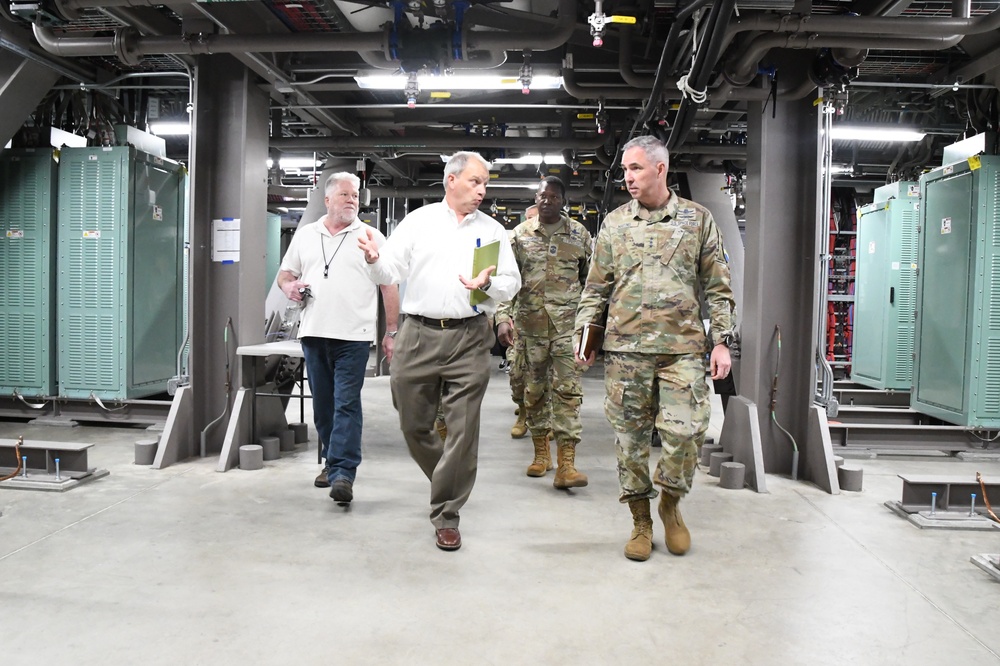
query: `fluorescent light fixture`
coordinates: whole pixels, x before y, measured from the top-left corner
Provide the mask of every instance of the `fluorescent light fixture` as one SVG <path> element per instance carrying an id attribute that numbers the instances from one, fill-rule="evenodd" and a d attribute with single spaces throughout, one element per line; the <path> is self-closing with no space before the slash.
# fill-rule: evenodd
<path id="1" fill-rule="evenodd" d="M 912 142 L 919 141 L 924 138 L 925 133 L 909 129 L 894 127 L 864 127 L 836 126 L 832 128 L 831 136 L 833 140 L 883 142 Z"/>
<path id="2" fill-rule="evenodd" d="M 284 170 L 293 169 L 312 169 L 323 166 L 324 162 L 311 157 L 287 157 L 279 159 L 279 167 Z M 268 169 L 272 168 L 273 164 L 273 160 L 268 157 L 267 164 Z"/>
<path id="3" fill-rule="evenodd" d="M 564 165 L 566 160 L 560 155 L 548 155 L 528 154 L 513 158 L 498 158 L 493 160 L 493 164 L 509 164 L 532 165 L 539 165 L 543 163 L 547 165 Z"/>
<path id="4" fill-rule="evenodd" d="M 190 123 L 186 122 L 157 122 L 149 124 L 149 129 L 152 134 L 159 136 L 169 136 L 190 135 Z"/>
<path id="5" fill-rule="evenodd" d="M 510 158 L 498 158 L 491 161 L 493 166 L 506 164 L 515 165 L 539 165 L 543 163 L 546 165 L 564 165 L 566 160 L 560 155 L 548 155 L 529 154 L 518 157 Z M 451 157 L 450 155 L 440 155 L 442 162 L 447 163 Z"/>
<path id="6" fill-rule="evenodd" d="M 420 91 L 489 90 L 500 90 L 505 89 L 520 90 L 524 87 L 517 75 L 483 74 L 458 74 L 444 75 L 420 74 L 416 77 Z M 404 74 L 360 74 L 354 77 L 359 87 L 363 89 L 404 91 L 408 77 Z M 530 89 L 559 89 L 562 85 L 562 76 L 538 74 L 533 76 L 530 83 Z"/>
<path id="7" fill-rule="evenodd" d="M 830 171 L 831 174 L 848 174 L 854 172 L 854 168 L 849 165 L 832 165 Z"/>

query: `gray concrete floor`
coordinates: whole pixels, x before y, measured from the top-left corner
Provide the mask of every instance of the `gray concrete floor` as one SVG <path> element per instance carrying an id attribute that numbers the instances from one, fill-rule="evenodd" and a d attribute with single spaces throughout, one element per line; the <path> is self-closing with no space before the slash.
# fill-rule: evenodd
<path id="1" fill-rule="evenodd" d="M 949 474 L 1000 471 L 997 463 L 885 458 L 863 461 L 865 491 L 831 496 L 811 485 L 770 474 L 767 494 L 722 489 L 702 470 L 682 510 L 694 537 L 691 553 L 679 558 L 666 553 L 658 523 L 653 557 L 643 564 L 626 560 L 621 552 L 631 526 L 628 508 L 618 503 L 613 441 L 603 414 L 601 376 L 593 371 L 585 379 L 584 434 L 577 465 L 590 476 L 590 487 L 570 492 L 555 491 L 550 480 L 525 477 L 531 442 L 508 437 L 513 418 L 505 374 L 495 370 L 484 406 L 478 483 L 462 515 L 463 548 L 451 554 L 435 549 L 428 514 L 429 485 L 405 451 L 389 397 L 387 378 L 370 378 L 365 385 L 365 456 L 350 509 L 340 508 L 311 482 L 316 473 L 315 440 L 258 471 L 215 472 L 216 458 L 192 460 L 159 471 L 133 464 L 133 444 L 143 430 L 81 426 L 73 430 L 0 422 L 0 436 L 95 442 L 90 462 L 111 475 L 61 494 L 0 489 L 0 662 L 5 666 L 46 664 L 481 664 L 924 664 L 975 665 L 1000 663 L 1000 584 L 968 561 L 975 554 L 1000 552 L 1000 532 L 921 531 L 881 506 L 900 497 L 899 472 Z M 712 433 L 721 427 L 721 408 L 716 404 Z"/>

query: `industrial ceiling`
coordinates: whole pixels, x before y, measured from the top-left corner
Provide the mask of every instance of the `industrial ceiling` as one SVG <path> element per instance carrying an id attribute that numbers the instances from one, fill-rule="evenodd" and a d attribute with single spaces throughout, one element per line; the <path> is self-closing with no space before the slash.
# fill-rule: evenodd
<path id="1" fill-rule="evenodd" d="M 942 147 L 968 134 L 997 128 L 997 69 L 1000 64 L 1000 2 L 676 1 L 595 2 L 582 0 L 265 0 L 164 3 L 158 0 L 4 0 L 0 14 L 0 47 L 55 69 L 63 76 L 25 122 L 99 136 L 102 127 L 119 122 L 143 128 L 155 118 L 186 120 L 196 55 L 230 53 L 257 75 L 271 98 L 271 156 L 308 156 L 355 165 L 361 159 L 370 184 L 383 187 L 430 188 L 441 181 L 441 154 L 475 148 L 491 159 L 543 153 L 566 164 L 508 165 L 499 170 L 500 182 L 536 178 L 538 172 L 557 172 L 593 201 L 601 200 L 622 142 L 637 133 L 654 132 L 669 142 L 675 172 L 695 170 L 744 175 L 747 107 L 772 112 L 771 100 L 813 97 L 818 86 L 839 96 L 837 123 L 905 125 L 928 133 L 922 141 L 909 144 L 835 143 L 833 162 L 848 173 L 840 179 L 874 182 L 910 176 L 939 162 Z M 428 90 L 417 85 L 416 74 L 460 75 L 474 72 L 498 74 L 517 84 L 508 90 Z M 405 89 L 387 91 L 360 88 L 356 75 L 400 73 L 411 79 Z M 304 184 L 310 175 L 273 169 L 274 187 Z M 187 160 L 187 139 L 169 139 L 170 157 Z M 563 77 L 561 87 L 547 90 L 536 84 L 548 75 Z"/>

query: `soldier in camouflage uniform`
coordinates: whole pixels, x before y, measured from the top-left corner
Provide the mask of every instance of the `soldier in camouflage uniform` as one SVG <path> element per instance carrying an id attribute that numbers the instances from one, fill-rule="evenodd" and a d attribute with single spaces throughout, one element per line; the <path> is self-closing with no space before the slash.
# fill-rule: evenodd
<path id="1" fill-rule="evenodd" d="M 608 214 L 597 237 L 593 260 L 576 318 L 576 342 L 585 323 L 598 323 L 607 304 L 608 316 L 603 348 L 605 352 L 606 415 L 615 433 L 621 502 L 629 504 L 635 525 L 624 552 L 629 559 L 648 560 L 653 545 L 650 500 L 658 496 L 654 484 L 661 489 L 658 513 L 665 527 L 665 543 L 671 554 L 682 555 L 690 548 L 690 536 L 679 511 L 678 502 L 691 489 L 699 447 L 703 441 L 711 414 L 704 359 L 708 345 L 700 313 L 699 290 L 707 302 L 713 339 L 722 342 L 712 347 L 709 365 L 713 380 L 727 377 L 731 364 L 728 343 L 732 336 L 734 301 L 721 236 L 710 211 L 697 203 L 678 197 L 667 188 L 668 151 L 661 141 L 646 135 L 626 143 L 622 159 L 626 185 L 633 200 Z M 648 465 L 652 428 L 658 429 L 663 447 L 651 481 Z"/>
<path id="2" fill-rule="evenodd" d="M 515 424 L 511 427 L 511 438 L 521 439 L 527 434 L 526 411 L 524 404 L 524 345 L 523 338 L 517 335 L 515 330 L 513 334 L 513 341 L 508 345 L 506 357 L 508 362 L 509 380 L 513 402 L 517 405 L 516 413 L 517 417 Z M 538 214 L 538 206 L 534 204 L 525 209 L 525 221 L 532 218 L 536 218 Z M 513 240 L 514 230 L 510 230 L 510 236 Z M 502 339 L 501 344 L 509 344 Z M 501 309 L 507 304 L 500 305 Z"/>
<path id="3" fill-rule="evenodd" d="M 580 407 L 582 403 L 581 368 L 576 364 L 572 340 L 577 307 L 592 251 L 592 237 L 585 227 L 562 212 L 565 201 L 565 186 L 559 178 L 549 176 L 540 181 L 536 199 L 539 209 L 538 217 L 529 219 L 514 229 L 512 247 L 522 278 L 522 287 L 510 304 L 498 311 L 498 338 L 509 345 L 515 329 L 524 343 L 524 364 L 525 372 L 524 405 L 534 447 L 534 459 L 527 469 L 527 476 L 540 477 L 553 468 L 549 442 L 550 427 L 558 447 L 558 465 L 553 485 L 559 489 L 587 486 L 587 476 L 575 470 L 575 449 L 581 438 Z"/>

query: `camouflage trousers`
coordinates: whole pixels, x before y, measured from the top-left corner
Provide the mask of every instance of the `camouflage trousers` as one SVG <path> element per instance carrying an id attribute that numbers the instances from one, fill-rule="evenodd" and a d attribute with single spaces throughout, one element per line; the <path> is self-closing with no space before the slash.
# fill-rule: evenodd
<path id="1" fill-rule="evenodd" d="M 583 395 L 581 379 L 582 370 L 575 362 L 573 352 L 573 336 L 569 335 L 546 337 L 524 336 L 524 401 L 527 417 L 527 425 L 533 436 L 543 436 L 551 430 L 556 442 L 577 444 L 581 438 L 582 427 L 580 417 L 580 411 Z"/>
<path id="2" fill-rule="evenodd" d="M 524 336 L 520 335 L 516 335 L 513 344 L 506 351 L 506 358 L 510 364 L 509 373 L 509 379 L 512 399 L 515 404 L 521 405 L 524 401 Z"/>
<path id="3" fill-rule="evenodd" d="M 621 503 L 643 498 L 654 499 L 658 494 L 653 484 L 681 497 L 691 490 L 698 459 L 698 448 L 702 444 L 710 421 L 711 411 L 704 356 L 700 354 L 663 355 L 634 353 L 607 352 L 605 356 L 606 416 L 616 435 L 617 459 Z M 654 427 L 658 430 L 663 445 L 651 482 L 649 464 L 652 431 Z"/>

